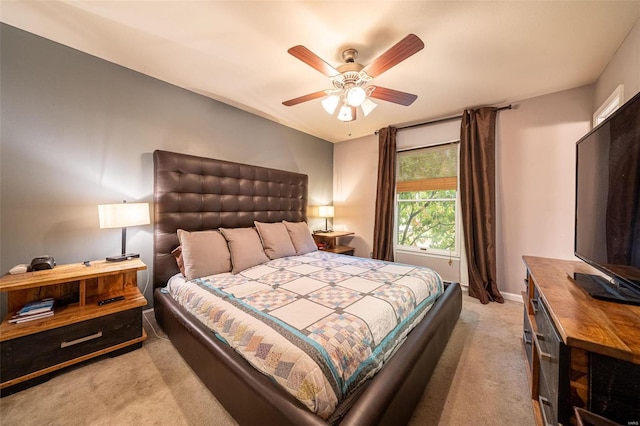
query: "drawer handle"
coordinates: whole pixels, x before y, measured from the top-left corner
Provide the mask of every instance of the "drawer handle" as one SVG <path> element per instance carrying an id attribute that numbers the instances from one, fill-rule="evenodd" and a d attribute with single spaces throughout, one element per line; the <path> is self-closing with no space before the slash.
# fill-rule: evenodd
<path id="1" fill-rule="evenodd" d="M 538 342 L 539 340 L 543 340 L 544 342 L 544 335 L 538 332 L 534 333 L 534 334 L 536 342 L 535 347 L 536 347 L 536 351 L 539 359 L 548 361 L 549 362 L 553 362 L 554 358 L 553 357 L 550 353 L 542 351 Z"/>
<path id="2" fill-rule="evenodd" d="M 538 305 L 539 301 L 536 297 L 536 299 L 530 299 L 531 306 L 534 313 L 535 314 L 539 313 L 538 312 Z"/>
<path id="3" fill-rule="evenodd" d="M 97 333 L 77 339 L 71 341 L 63 342 L 60 345 L 61 348 L 63 348 L 71 346 L 102 337 L 102 335 L 103 335 L 101 331 L 97 332 Z"/>
<path id="4" fill-rule="evenodd" d="M 535 346 L 536 347 L 539 359 L 544 360 L 549 362 L 553 362 L 554 360 L 553 356 L 550 353 L 542 351 L 539 344 Z"/>
<path id="5" fill-rule="evenodd" d="M 551 354 L 546 352 L 539 351 L 539 356 L 540 358 L 549 362 L 553 362 L 553 358 Z"/>
<path id="6" fill-rule="evenodd" d="M 548 421 L 546 416 L 546 412 L 543 406 L 544 405 L 551 406 L 551 405 L 548 399 L 541 395 L 539 395 L 539 403 L 541 407 L 541 411 L 543 419 L 543 424 L 546 426 L 553 426 Z"/>
<path id="7" fill-rule="evenodd" d="M 528 339 L 527 336 L 530 332 L 528 330 L 524 330 L 523 333 L 523 337 L 522 337 L 525 344 L 529 345 L 533 344 L 532 343 L 531 339 Z"/>

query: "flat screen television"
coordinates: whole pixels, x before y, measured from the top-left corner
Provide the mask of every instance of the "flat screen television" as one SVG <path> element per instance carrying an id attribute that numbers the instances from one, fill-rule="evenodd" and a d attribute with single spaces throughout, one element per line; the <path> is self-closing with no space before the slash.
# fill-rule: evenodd
<path id="1" fill-rule="evenodd" d="M 574 278 L 592 297 L 616 302 L 640 305 L 640 93 L 623 105 L 604 121 L 579 140 L 576 145 L 576 193 L 575 216 L 575 255 L 595 268 L 603 274 L 575 274 Z"/>

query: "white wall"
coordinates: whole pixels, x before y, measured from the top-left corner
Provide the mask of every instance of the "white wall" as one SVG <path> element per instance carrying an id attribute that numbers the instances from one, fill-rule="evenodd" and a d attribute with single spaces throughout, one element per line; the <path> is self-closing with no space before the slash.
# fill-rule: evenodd
<path id="1" fill-rule="evenodd" d="M 592 85 L 580 88 L 517 102 L 517 109 L 500 113 L 497 128 L 496 178 L 497 230 L 497 277 L 500 290 L 518 295 L 523 288 L 524 268 L 521 259 L 522 255 L 574 259 L 573 252 L 575 168 L 575 142 L 589 130 L 592 113 Z"/>
<path id="2" fill-rule="evenodd" d="M 356 234 L 350 241 L 346 239 L 340 240 L 355 248 L 355 256 L 369 257 L 372 252 L 377 175 L 378 149 L 378 136 L 371 135 L 334 145 L 334 168 L 333 191 L 335 211 L 334 224 L 334 229 L 350 230 Z"/>

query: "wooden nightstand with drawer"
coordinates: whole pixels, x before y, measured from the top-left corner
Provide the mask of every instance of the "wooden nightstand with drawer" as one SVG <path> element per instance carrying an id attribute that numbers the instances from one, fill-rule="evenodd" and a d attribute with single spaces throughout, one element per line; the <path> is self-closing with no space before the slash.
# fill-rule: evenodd
<path id="1" fill-rule="evenodd" d="M 146 265 L 138 258 L 120 262 L 92 261 L 89 266 L 78 264 L 61 265 L 51 269 L 0 277 L 0 292 L 6 292 L 9 314 L 0 325 L 0 393 L 5 396 L 47 380 L 53 371 L 105 354 L 117 355 L 139 348 L 147 337 L 142 325 L 142 309 L 147 302 L 137 286 L 137 271 L 146 269 Z M 54 298 L 56 302 L 53 316 L 20 323 L 9 323 L 11 318 L 24 304 L 44 298 Z M 124 298 L 111 303 L 99 305 L 97 302 L 113 298 Z"/>
<path id="2" fill-rule="evenodd" d="M 313 234 L 313 238 L 320 250 L 340 254 L 353 255 L 356 248 L 338 244 L 339 237 L 345 237 L 354 235 L 354 232 L 331 231 L 329 232 L 316 232 Z"/>

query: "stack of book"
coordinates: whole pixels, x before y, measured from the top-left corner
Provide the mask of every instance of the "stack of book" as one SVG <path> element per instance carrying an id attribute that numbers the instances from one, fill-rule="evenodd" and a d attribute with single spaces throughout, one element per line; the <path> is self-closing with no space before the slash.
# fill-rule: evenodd
<path id="1" fill-rule="evenodd" d="M 53 308 L 54 308 L 54 298 L 48 298 L 41 300 L 30 302 L 23 306 L 9 321 L 11 323 L 20 323 L 34 320 L 51 316 L 54 314 Z"/>

